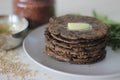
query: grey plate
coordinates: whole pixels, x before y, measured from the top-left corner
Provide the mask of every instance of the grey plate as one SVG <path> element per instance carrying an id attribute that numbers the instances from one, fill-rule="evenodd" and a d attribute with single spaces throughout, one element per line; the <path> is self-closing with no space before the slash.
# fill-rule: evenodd
<path id="1" fill-rule="evenodd" d="M 107 79 L 108 78 L 118 76 L 120 76 L 120 50 L 115 52 L 110 49 L 112 48 L 108 47 L 107 48 L 107 54 L 106 58 L 102 61 L 94 64 L 88 65 L 79 65 L 71 64 L 64 62 L 60 62 L 51 58 L 50 57 L 46 55 L 44 47 L 45 46 L 44 43 L 44 30 L 46 29 L 44 29 L 46 25 L 44 26 L 39 28 L 35 30 L 28 35 L 24 41 L 23 46 L 24 49 L 27 55 L 28 56 L 36 63 L 40 66 L 44 67 L 44 68 L 57 73 L 73 76 L 77 76 L 78 78 L 78 76 L 85 77 L 90 78 L 88 77 L 95 78 L 103 78 L 103 77 Z"/>

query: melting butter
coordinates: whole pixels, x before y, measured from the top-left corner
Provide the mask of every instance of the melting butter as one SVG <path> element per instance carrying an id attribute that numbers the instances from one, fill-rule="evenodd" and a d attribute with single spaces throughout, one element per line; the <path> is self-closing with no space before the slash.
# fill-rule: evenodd
<path id="1" fill-rule="evenodd" d="M 91 29 L 91 25 L 87 23 L 68 23 L 68 28 L 67 26 L 68 30 L 75 31 L 86 31 Z"/>

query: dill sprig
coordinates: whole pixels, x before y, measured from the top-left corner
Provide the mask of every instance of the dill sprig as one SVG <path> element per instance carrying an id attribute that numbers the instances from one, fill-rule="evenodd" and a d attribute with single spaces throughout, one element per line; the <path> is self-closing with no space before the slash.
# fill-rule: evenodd
<path id="1" fill-rule="evenodd" d="M 106 16 L 97 14 L 94 10 L 93 12 L 93 16 L 103 22 L 109 26 L 110 30 L 109 38 L 107 44 L 107 45 L 112 47 L 113 51 L 114 50 L 120 49 L 120 23 L 110 19 Z"/>

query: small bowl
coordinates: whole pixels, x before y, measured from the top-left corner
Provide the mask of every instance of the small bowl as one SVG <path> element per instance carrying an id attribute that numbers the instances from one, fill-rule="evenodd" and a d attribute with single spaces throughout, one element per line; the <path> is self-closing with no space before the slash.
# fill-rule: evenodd
<path id="1" fill-rule="evenodd" d="M 23 17 L 22 17 L 15 15 L 10 15 L 6 16 L 0 16 L 0 28 L 1 30 L 2 31 L 1 24 L 2 26 L 2 27 L 6 27 L 7 24 L 7 26 L 6 31 L 7 29 L 6 33 L 4 29 L 3 31 L 4 32 L 0 32 L 0 51 L 3 50 L 8 50 L 18 47 L 22 42 L 27 33 L 28 21 Z"/>

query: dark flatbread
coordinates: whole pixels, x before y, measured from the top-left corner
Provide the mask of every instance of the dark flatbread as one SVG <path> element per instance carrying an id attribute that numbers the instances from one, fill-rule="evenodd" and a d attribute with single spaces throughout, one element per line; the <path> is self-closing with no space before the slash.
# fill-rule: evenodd
<path id="1" fill-rule="evenodd" d="M 47 46 L 46 45 L 46 49 L 47 49 L 55 53 L 57 54 L 55 55 L 67 56 L 73 58 L 71 57 L 82 58 L 80 59 L 85 58 L 87 58 L 92 57 L 92 58 L 97 56 L 102 54 L 100 54 L 100 53 L 106 50 L 103 49 L 95 51 L 87 52 L 82 52 L 74 53 L 66 50 L 62 50 L 58 48 L 59 49 L 54 50 L 54 49 Z"/>
<path id="2" fill-rule="evenodd" d="M 102 22 L 95 18 L 86 16 L 70 15 L 66 15 L 64 16 L 51 18 L 50 20 L 48 29 L 50 33 L 57 36 L 58 35 L 64 38 L 69 39 L 75 40 L 84 39 L 91 40 L 98 39 L 105 36 L 107 33 L 108 35 L 109 29 L 106 24 L 102 23 Z M 77 23 L 81 22 L 90 24 L 92 26 L 92 30 L 82 32 L 78 31 L 70 31 L 67 29 L 68 23 L 71 23 L 69 22 L 73 22 Z"/>
<path id="3" fill-rule="evenodd" d="M 45 40 L 46 46 L 50 47 L 51 48 L 55 48 L 53 49 L 58 48 L 61 50 L 66 50 L 66 51 L 75 53 L 76 51 L 76 53 L 79 52 L 83 52 L 88 51 L 86 52 L 90 51 L 88 52 L 99 50 L 105 48 L 106 44 L 105 42 L 101 43 L 101 45 L 99 44 L 91 47 L 87 47 L 86 45 L 86 47 L 82 47 L 79 45 L 77 46 L 76 44 L 76 47 L 75 47 L 71 45 L 72 46 L 67 46 L 66 44 L 58 43 L 53 43 L 53 42 L 49 40 Z"/>
<path id="4" fill-rule="evenodd" d="M 81 64 L 87 64 L 94 63 L 100 61 L 104 59 L 106 54 L 106 50 L 105 49 L 108 36 L 109 30 L 109 29 L 106 24 L 103 23 L 95 18 L 86 16 L 70 15 L 64 15 L 66 16 L 56 17 L 52 17 L 49 22 L 48 26 L 45 31 L 45 46 L 47 54 L 53 58 L 57 59 L 55 60 L 65 61 L 70 63 Z M 67 25 L 69 22 L 76 23 L 81 22 L 90 24 L 92 26 L 92 30 L 84 31 L 83 32 L 77 31 L 70 31 L 67 29 Z"/>
<path id="5" fill-rule="evenodd" d="M 58 46 L 56 45 L 66 48 L 71 48 L 69 49 L 73 48 L 74 48 L 74 49 L 78 47 L 82 49 L 82 48 L 85 49 L 86 47 L 87 51 L 89 49 L 98 49 L 103 46 L 106 45 L 106 41 L 107 39 L 106 38 L 102 38 L 93 42 L 94 41 L 90 42 L 92 41 L 88 42 L 77 43 L 75 44 L 76 43 L 72 44 L 74 43 L 70 44 L 72 43 L 67 43 L 63 41 L 63 42 L 58 40 L 54 38 L 49 34 L 46 33 L 45 38 L 46 36 L 46 41 L 49 42 L 50 42 L 50 44 L 54 45 Z M 76 42 L 75 40 L 74 42 Z M 101 44 L 101 45 L 100 46 L 100 44 Z"/>
<path id="6" fill-rule="evenodd" d="M 76 40 L 68 39 L 61 37 L 58 35 L 51 34 L 48 30 L 47 28 L 45 32 L 46 37 L 50 38 L 50 37 L 58 41 L 60 41 L 66 43 L 75 44 L 82 43 L 86 44 L 84 43 L 88 44 L 86 43 L 92 43 L 92 44 L 96 42 L 98 42 L 102 40 L 105 40 L 107 36 L 106 34 L 105 36 L 100 38 L 101 39 L 96 39 L 92 40 L 94 39 L 89 40 L 85 39 L 80 39 Z"/>
<path id="7" fill-rule="evenodd" d="M 104 50 L 98 53 L 98 55 L 91 57 L 87 57 L 83 56 L 83 58 L 82 58 L 78 56 L 77 57 L 68 55 L 59 55 L 58 52 L 55 52 L 46 47 L 46 51 L 48 55 L 57 60 L 62 61 L 68 62 L 76 64 L 89 64 L 94 63 L 100 61 L 104 59 L 106 54 L 106 51 Z"/>

